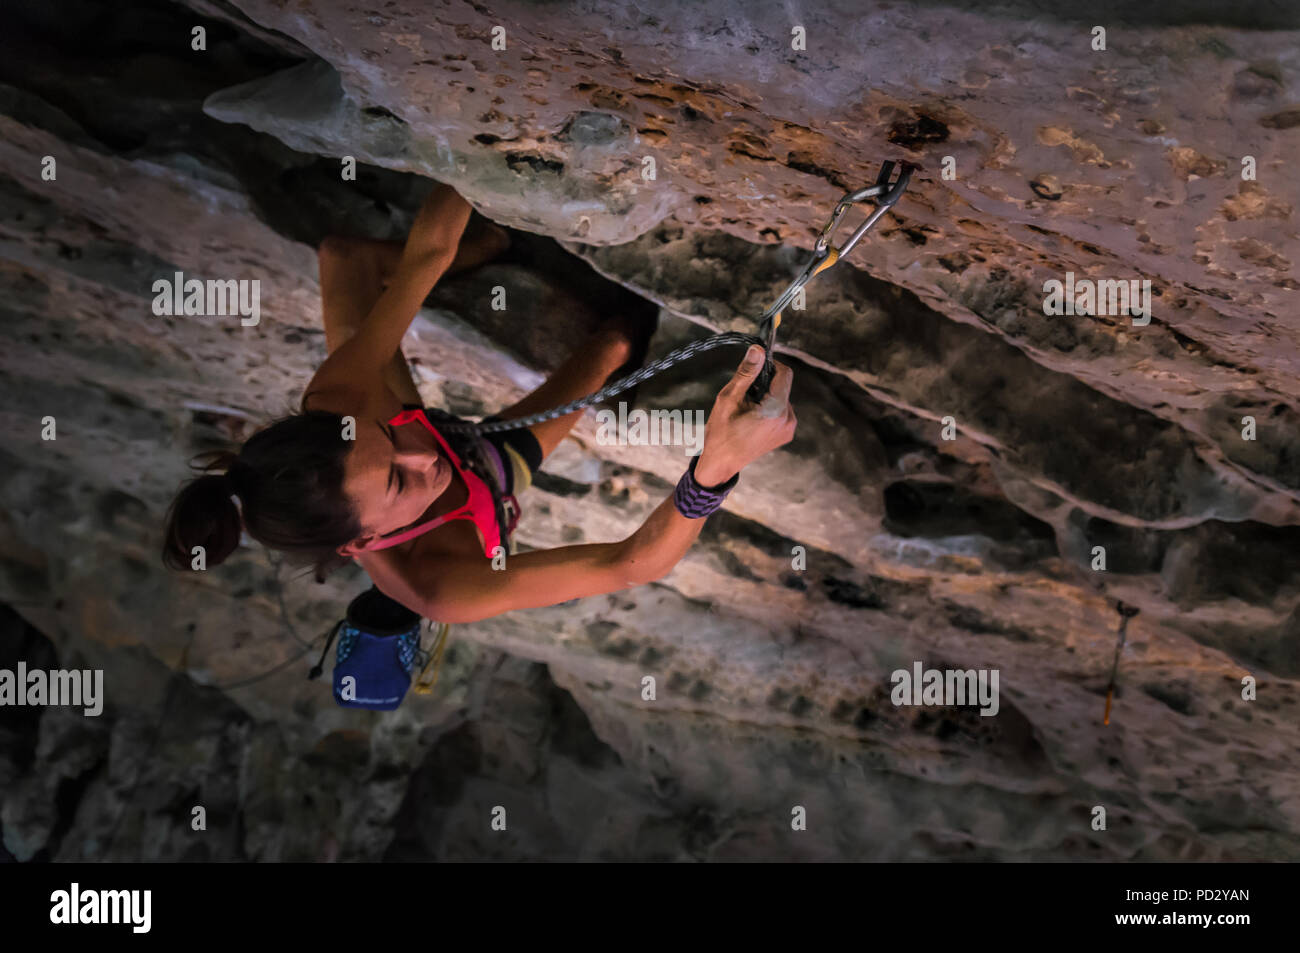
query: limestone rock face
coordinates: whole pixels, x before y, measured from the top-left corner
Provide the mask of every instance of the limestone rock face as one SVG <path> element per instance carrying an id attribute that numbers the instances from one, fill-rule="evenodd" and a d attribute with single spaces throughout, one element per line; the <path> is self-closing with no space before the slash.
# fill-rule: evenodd
<path id="1" fill-rule="evenodd" d="M 822 3 L 793 19 L 788 4 L 587 4 L 156 0 L 122 15 L 61 0 L 22 14 L 0 42 L 0 434 L 2 661 L 105 670 L 105 715 L 0 711 L 0 817 L 5 851 L 20 859 L 1283 859 L 1300 845 L 1300 570 L 1300 323 L 1296 317 L 1300 17 L 1234 5 L 1061 16 L 1052 4 Z M 651 358 L 720 330 L 745 330 L 800 269 L 839 197 L 873 181 L 884 159 L 915 165 L 909 190 L 860 247 L 809 285 L 804 309 L 786 311 L 777 342 L 795 373 L 796 439 L 752 465 L 687 557 L 657 584 L 452 628 L 454 645 L 434 697 L 413 696 L 391 716 L 342 711 L 305 672 L 350 597 L 369 583 L 353 568 L 315 586 L 251 541 L 221 568 L 175 576 L 157 564 L 161 522 L 191 455 L 286 414 L 325 353 L 314 246 L 332 232 L 400 239 L 431 178 L 453 184 L 484 216 L 514 229 L 511 255 L 437 287 L 403 344 L 425 401 L 471 417 L 491 413 L 536 387 L 610 311 L 659 309 Z M 671 490 L 687 461 L 680 446 L 608 446 L 589 413 L 522 498 L 521 546 L 544 548 L 627 537 Z M 261 320 L 155 314 L 153 282 L 175 276 L 260 281 Z M 999 708 L 895 705 L 892 674 L 923 668 L 998 671 Z M 717 350 L 641 385 L 642 407 L 707 410 L 740 353 Z M 1149 313 L 1047 314 L 1047 282 L 1149 282 Z M 1133 607 L 1110 725 L 1101 724 L 1122 602 Z M 488 826 L 496 805 L 510 815 L 508 835 Z M 192 830 L 193 807 L 205 807 L 208 832 Z"/>

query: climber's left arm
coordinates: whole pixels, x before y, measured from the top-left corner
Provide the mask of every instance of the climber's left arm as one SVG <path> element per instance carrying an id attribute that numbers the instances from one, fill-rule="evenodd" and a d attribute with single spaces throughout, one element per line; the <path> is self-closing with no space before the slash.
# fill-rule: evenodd
<path id="1" fill-rule="evenodd" d="M 381 378 L 383 370 L 399 350 L 402 339 L 426 297 L 454 260 L 472 207 L 450 187 L 439 184 L 429 195 L 417 216 L 388 285 L 356 332 L 328 356 L 309 384 L 308 391 L 355 390 Z"/>

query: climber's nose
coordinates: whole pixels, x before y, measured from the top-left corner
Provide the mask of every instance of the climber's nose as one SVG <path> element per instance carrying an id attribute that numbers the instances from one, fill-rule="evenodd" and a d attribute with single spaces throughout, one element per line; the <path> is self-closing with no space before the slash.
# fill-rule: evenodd
<path id="1" fill-rule="evenodd" d="M 394 456 L 395 463 L 416 472 L 428 472 L 437 466 L 439 455 L 436 450 L 423 448 L 413 448 L 397 451 Z"/>

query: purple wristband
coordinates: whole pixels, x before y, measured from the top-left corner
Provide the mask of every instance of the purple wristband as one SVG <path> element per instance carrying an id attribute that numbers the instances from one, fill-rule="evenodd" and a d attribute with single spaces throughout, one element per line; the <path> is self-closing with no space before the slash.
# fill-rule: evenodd
<path id="1" fill-rule="evenodd" d="M 691 460 L 687 469 L 680 479 L 674 491 L 674 504 L 679 513 L 690 520 L 706 517 L 720 507 L 730 491 L 738 482 L 739 473 L 734 474 L 726 483 L 711 487 L 701 486 L 695 479 L 695 470 L 699 457 L 695 456 Z"/>

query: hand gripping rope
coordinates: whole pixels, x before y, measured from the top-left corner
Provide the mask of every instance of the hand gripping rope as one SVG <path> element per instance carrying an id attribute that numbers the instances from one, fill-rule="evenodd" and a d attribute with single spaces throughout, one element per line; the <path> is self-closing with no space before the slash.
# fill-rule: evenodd
<path id="1" fill-rule="evenodd" d="M 587 396 L 557 407 L 519 418 L 487 424 L 469 422 L 439 424 L 441 430 L 465 433 L 486 433 L 520 429 L 561 417 L 604 401 L 698 354 L 724 346 L 761 344 L 765 350 L 764 366 L 747 393 L 747 398 L 757 404 L 765 397 L 774 374 L 773 355 L 776 330 L 780 324 L 782 312 L 809 281 L 848 254 L 887 210 L 896 204 L 909 183 L 913 168 L 904 162 L 896 179 L 891 181 L 896 162 L 884 161 L 874 185 L 844 194 L 817 240 L 811 259 L 791 284 L 759 318 L 759 335 L 740 332 L 724 332 L 684 346 Z M 872 198 L 876 207 L 845 243 L 838 248 L 831 244 L 832 235 L 849 207 Z"/>

